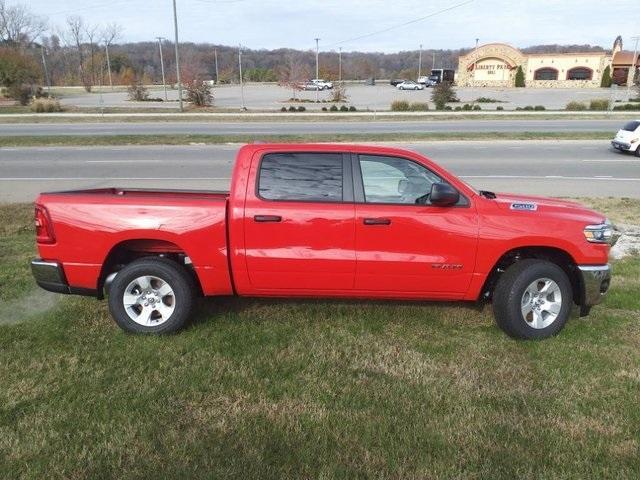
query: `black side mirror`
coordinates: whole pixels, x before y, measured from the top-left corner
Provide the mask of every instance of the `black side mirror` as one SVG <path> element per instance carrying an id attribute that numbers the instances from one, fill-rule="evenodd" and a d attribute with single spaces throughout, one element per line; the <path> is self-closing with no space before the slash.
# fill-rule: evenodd
<path id="1" fill-rule="evenodd" d="M 460 194 L 456 189 L 447 183 L 433 183 L 431 189 L 429 199 L 431 204 L 436 206 L 445 207 L 455 205 L 460 200 Z"/>

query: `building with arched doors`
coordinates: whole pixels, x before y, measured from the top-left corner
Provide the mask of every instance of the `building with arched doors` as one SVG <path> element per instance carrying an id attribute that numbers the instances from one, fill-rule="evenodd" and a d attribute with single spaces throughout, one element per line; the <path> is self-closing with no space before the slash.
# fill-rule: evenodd
<path id="1" fill-rule="evenodd" d="M 458 86 L 515 87 L 515 77 L 518 67 L 522 67 L 526 87 L 537 88 L 556 88 L 599 87 L 605 67 L 609 66 L 615 83 L 624 85 L 632 72 L 633 52 L 622 51 L 622 40 L 618 36 L 611 52 L 557 53 L 527 54 L 507 44 L 501 43 L 491 43 L 480 46 L 467 54 L 459 57 L 459 65 L 456 79 Z M 636 64 L 640 67 L 640 59 L 636 58 Z"/>

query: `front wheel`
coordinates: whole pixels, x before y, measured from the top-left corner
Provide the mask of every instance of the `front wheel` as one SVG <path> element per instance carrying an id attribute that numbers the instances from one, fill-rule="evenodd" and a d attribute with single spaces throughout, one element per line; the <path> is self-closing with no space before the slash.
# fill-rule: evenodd
<path id="1" fill-rule="evenodd" d="M 510 266 L 501 276 L 496 286 L 493 296 L 493 306 L 495 319 L 500 328 L 512 337 L 524 339 L 541 339 L 555 335 L 564 327 L 570 314 L 572 302 L 572 288 L 566 273 L 557 265 L 549 261 L 536 259 L 525 259 Z"/>
<path id="2" fill-rule="evenodd" d="M 640 157 L 640 145 L 636 147 L 635 154 L 638 157 Z"/>
<path id="3" fill-rule="evenodd" d="M 115 321 L 123 330 L 133 333 L 152 333 L 157 334 L 175 332 L 185 324 L 192 310 L 194 295 L 193 282 L 187 271 L 175 262 L 164 258 L 149 257 L 137 260 L 124 267 L 115 277 L 109 289 L 108 303 L 111 314 Z"/>

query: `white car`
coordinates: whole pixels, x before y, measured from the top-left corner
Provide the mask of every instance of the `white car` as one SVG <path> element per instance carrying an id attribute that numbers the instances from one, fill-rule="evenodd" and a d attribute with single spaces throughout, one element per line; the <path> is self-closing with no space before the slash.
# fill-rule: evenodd
<path id="1" fill-rule="evenodd" d="M 333 87 L 333 83 L 329 81 L 327 81 L 323 79 L 312 79 L 311 82 L 322 87 L 319 89 L 332 89 Z"/>
<path id="2" fill-rule="evenodd" d="M 633 152 L 640 157 L 640 120 L 633 120 L 625 124 L 617 133 L 614 139 L 611 143 L 613 147 L 621 151 Z"/>
<path id="3" fill-rule="evenodd" d="M 437 85 L 437 81 L 427 76 L 422 76 L 418 78 L 417 83 L 418 83 L 425 86 L 426 87 L 433 87 Z"/>
<path id="4" fill-rule="evenodd" d="M 423 90 L 424 86 L 412 81 L 403 81 L 396 86 L 397 89 L 402 90 Z"/>

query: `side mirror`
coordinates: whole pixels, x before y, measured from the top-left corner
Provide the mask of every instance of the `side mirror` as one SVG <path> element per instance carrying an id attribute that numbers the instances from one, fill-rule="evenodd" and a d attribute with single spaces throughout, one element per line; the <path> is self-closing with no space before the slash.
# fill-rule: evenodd
<path id="1" fill-rule="evenodd" d="M 429 199 L 431 204 L 436 206 L 445 207 L 455 205 L 460 200 L 460 193 L 453 187 L 446 183 L 434 183 L 431 188 Z"/>

